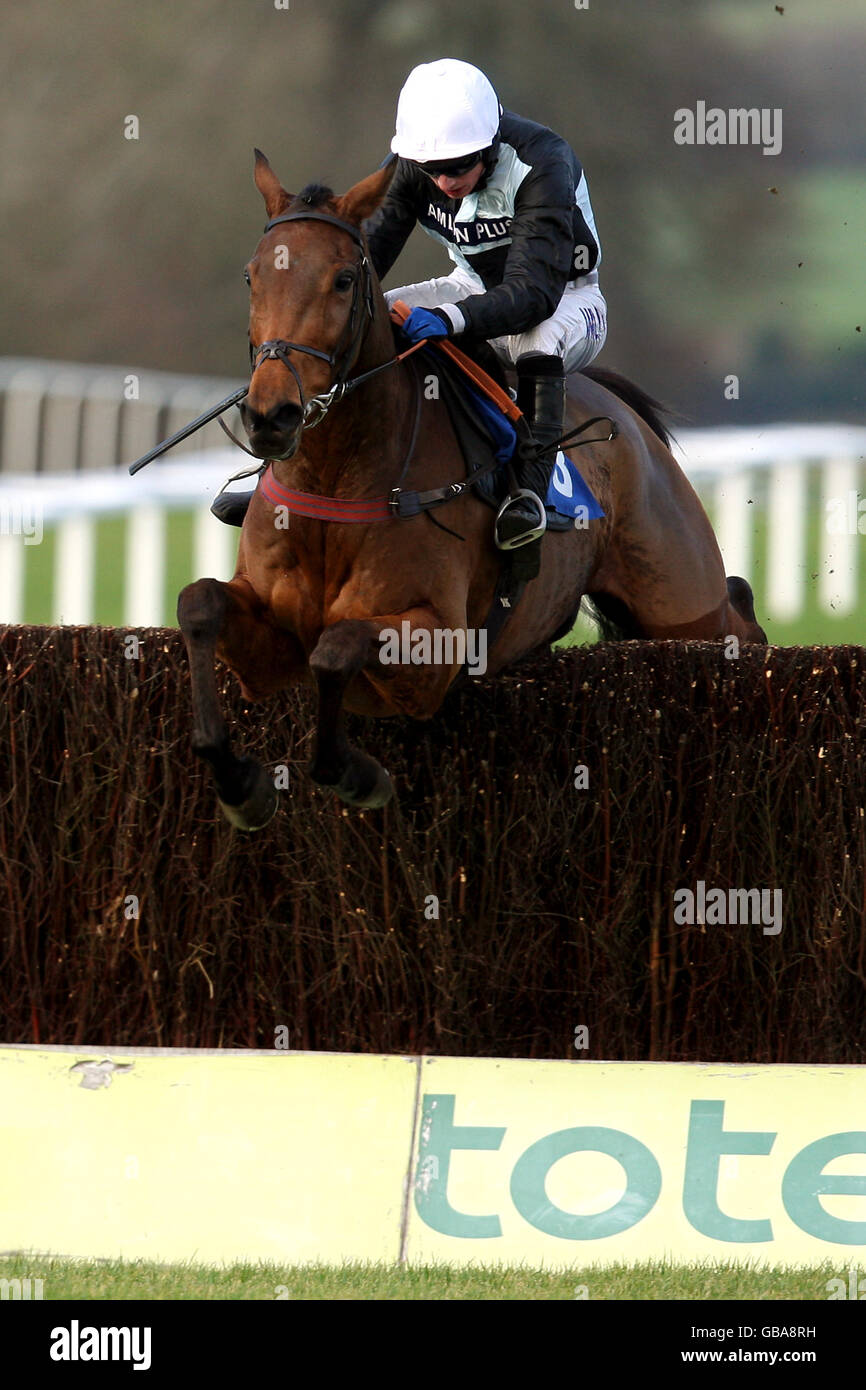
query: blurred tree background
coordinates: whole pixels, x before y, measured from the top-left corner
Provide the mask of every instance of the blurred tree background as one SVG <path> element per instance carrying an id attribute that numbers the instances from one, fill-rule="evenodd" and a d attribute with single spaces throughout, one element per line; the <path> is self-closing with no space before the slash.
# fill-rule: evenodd
<path id="1" fill-rule="evenodd" d="M 603 247 L 602 284 L 610 307 L 610 333 L 601 361 L 632 376 L 698 424 L 794 419 L 862 419 L 864 400 L 866 201 L 865 0 L 791 0 L 592 0 L 581 10 L 570 0 L 290 0 L 286 10 L 269 0 L 175 0 L 77 0 L 74 6 L 49 1 L 6 11 L 0 94 L 4 175 L 2 353 L 245 376 L 246 292 L 240 271 L 260 235 L 263 209 L 252 182 L 252 147 L 261 146 L 289 189 L 316 178 L 342 190 L 377 166 L 388 150 L 398 89 L 414 64 L 440 56 L 464 57 L 486 70 L 506 107 L 553 127 L 571 142 L 585 166 Z M 784 148 L 773 158 L 756 146 L 678 146 L 674 141 L 674 112 L 701 99 L 709 106 L 782 108 Z M 444 252 L 417 231 L 388 281 L 394 284 L 445 272 Z M 739 376 L 740 399 L 724 399 L 724 377 Z M 139 117 L 140 139 L 124 138 L 126 116 Z"/>

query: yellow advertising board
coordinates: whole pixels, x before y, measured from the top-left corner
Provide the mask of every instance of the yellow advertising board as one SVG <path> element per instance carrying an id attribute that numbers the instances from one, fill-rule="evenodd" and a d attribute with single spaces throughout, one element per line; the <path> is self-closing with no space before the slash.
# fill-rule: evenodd
<path id="1" fill-rule="evenodd" d="M 249 1259 L 296 1263 L 350 1259 L 396 1261 L 399 1252 L 404 1182 L 411 1149 L 417 1065 L 398 1057 L 290 1053 L 0 1048 L 0 1250 L 32 1250 L 74 1256 L 191 1260 L 207 1263 Z"/>
<path id="2" fill-rule="evenodd" d="M 408 1227 L 407 1253 L 411 1261 L 489 1259 L 552 1265 L 662 1258 L 814 1263 L 837 1259 L 841 1266 L 866 1253 L 866 1068 L 484 1060 L 424 1059 L 414 1199 Z"/>
<path id="3" fill-rule="evenodd" d="M 568 1266 L 654 1258 L 855 1264 L 866 1257 L 866 1069 L 858 1067 L 758 1066 L 388 1057 L 351 1054 L 0 1047 L 0 1250 L 217 1263 L 243 1259 L 299 1263 L 356 1260 Z"/>

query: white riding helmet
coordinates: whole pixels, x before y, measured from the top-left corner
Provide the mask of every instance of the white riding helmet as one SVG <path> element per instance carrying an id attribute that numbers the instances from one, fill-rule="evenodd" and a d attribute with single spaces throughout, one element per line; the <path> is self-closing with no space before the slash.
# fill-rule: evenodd
<path id="1" fill-rule="evenodd" d="M 399 156 L 421 162 L 453 159 L 489 147 L 497 134 L 502 108 L 488 78 L 472 64 L 457 59 L 442 59 L 416 66 L 408 76 L 398 100 L 395 134 L 390 149 Z"/>

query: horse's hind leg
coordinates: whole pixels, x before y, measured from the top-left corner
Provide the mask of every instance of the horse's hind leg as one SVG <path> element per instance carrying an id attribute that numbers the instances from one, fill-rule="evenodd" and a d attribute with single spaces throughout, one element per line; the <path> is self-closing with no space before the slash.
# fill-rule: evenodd
<path id="1" fill-rule="evenodd" d="M 277 806 L 277 795 L 272 781 L 262 766 L 250 758 L 236 756 L 231 749 L 227 726 L 220 706 L 215 667 L 218 644 L 223 647 L 239 635 L 232 628 L 250 622 L 231 586 L 213 579 L 200 579 L 183 590 L 178 599 L 178 619 L 189 657 L 194 721 L 192 743 L 194 753 L 211 765 L 222 810 L 236 828 L 249 831 L 261 828 L 272 818 Z"/>
<path id="2" fill-rule="evenodd" d="M 351 679 L 368 664 L 377 649 L 368 622 L 344 619 L 323 632 L 308 661 L 318 686 L 319 704 L 314 753 L 310 770 L 313 780 L 332 789 L 347 803 L 358 808 L 376 808 L 385 805 L 393 795 L 393 785 L 387 772 L 375 759 L 357 749 L 349 741 L 345 730 L 344 693 Z"/>
<path id="3" fill-rule="evenodd" d="M 745 579 L 735 576 L 729 576 L 726 580 L 729 604 L 747 626 L 748 631 L 744 640 L 753 642 L 766 644 L 768 639 L 765 632 L 757 621 L 754 609 L 754 597 L 751 587 Z"/>

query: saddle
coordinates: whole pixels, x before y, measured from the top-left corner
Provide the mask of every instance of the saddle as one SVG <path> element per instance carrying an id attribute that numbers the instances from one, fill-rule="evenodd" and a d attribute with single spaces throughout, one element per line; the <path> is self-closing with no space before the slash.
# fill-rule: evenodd
<path id="1" fill-rule="evenodd" d="M 510 422 L 504 414 L 497 416 L 499 408 L 495 400 L 489 401 L 478 393 L 487 390 L 488 382 L 510 399 L 509 381 L 501 362 L 487 341 L 465 335 L 461 339 L 461 352 L 477 369 L 470 378 L 459 358 L 426 347 L 419 353 L 429 371 L 439 381 L 440 397 L 445 405 L 465 462 L 467 476 L 476 495 L 494 510 L 498 510 L 510 487 L 508 462 L 502 461 L 494 472 L 488 469 L 492 453 L 506 455 L 509 447 L 509 434 L 517 434 L 515 446 L 533 446 L 526 422 L 520 417 Z M 562 514 L 549 503 L 546 507 L 549 531 L 565 531 L 574 527 L 573 517 Z M 400 347 L 395 330 L 395 343 Z"/>
<path id="2" fill-rule="evenodd" d="M 509 389 L 509 383 L 499 358 L 486 340 L 463 334 L 460 350 L 447 340 L 419 350 L 436 378 L 464 459 L 468 482 L 479 498 L 496 511 L 515 483 L 510 458 L 520 448 L 534 450 L 535 444 L 528 426 Z M 500 552 L 501 567 L 495 593 L 485 624 L 489 646 L 493 644 L 522 596 L 525 584 L 519 552 Z M 575 492 L 592 517 L 604 515 L 576 468 L 568 462 L 568 494 Z M 574 526 L 573 512 L 562 513 L 545 499 L 549 531 L 568 531 Z M 398 337 L 399 326 L 410 311 L 398 300 L 391 308 L 397 353 L 404 344 Z M 573 613 L 549 636 L 550 643 L 562 639 L 572 627 L 580 607 L 579 601 Z M 468 667 L 464 666 L 451 688 L 456 690 L 468 679 Z M 491 456 L 500 460 L 498 468 L 490 470 Z"/>
<path id="3" fill-rule="evenodd" d="M 535 454 L 536 445 L 528 425 L 509 388 L 509 382 L 499 358 L 486 340 L 464 334 L 459 350 L 450 340 L 436 339 L 420 350 L 437 380 L 465 462 L 468 484 L 480 499 L 496 511 L 516 484 L 512 462 L 513 455 Z M 604 513 L 575 464 L 560 451 L 556 458 L 545 503 L 548 531 L 561 532 L 583 523 L 575 519 L 581 514 L 586 520 L 602 518 Z M 410 313 L 405 303 L 396 300 L 389 311 L 395 331 Z M 596 417 L 573 430 L 565 437 L 570 440 L 603 417 Z M 511 566 L 517 574 L 524 569 L 519 555 L 511 554 Z M 404 345 L 394 334 L 397 352 Z M 498 459 L 499 467 L 490 467 Z"/>

